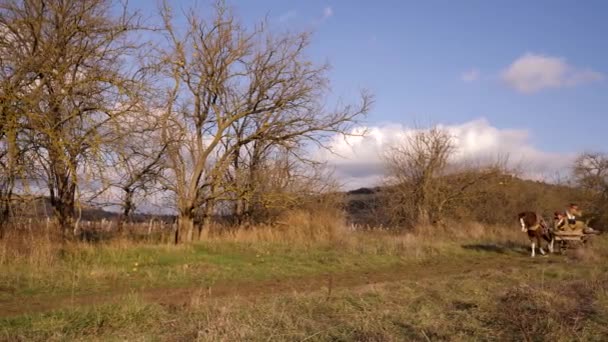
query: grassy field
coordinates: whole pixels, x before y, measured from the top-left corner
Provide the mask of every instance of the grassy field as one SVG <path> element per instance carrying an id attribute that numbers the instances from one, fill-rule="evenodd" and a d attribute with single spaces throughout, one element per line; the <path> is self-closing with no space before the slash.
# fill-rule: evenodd
<path id="1" fill-rule="evenodd" d="M 334 232 L 279 232 L 266 228 L 205 237 L 204 242 L 183 246 L 131 242 L 123 240 L 94 245 L 78 244 L 56 245 L 41 237 L 27 236 L 0 243 L 0 340 L 120 340 L 171 341 L 210 340 L 297 341 L 510 340 L 519 341 L 564 340 L 602 341 L 608 339 L 608 244 L 602 235 L 585 249 L 573 250 L 565 254 L 530 259 L 523 234 L 515 228 L 488 227 L 468 225 L 430 234 L 427 228 L 405 234 Z"/>

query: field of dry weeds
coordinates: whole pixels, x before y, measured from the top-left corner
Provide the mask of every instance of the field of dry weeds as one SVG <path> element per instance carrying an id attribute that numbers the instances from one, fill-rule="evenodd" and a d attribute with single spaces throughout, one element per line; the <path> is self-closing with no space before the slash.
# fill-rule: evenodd
<path id="1" fill-rule="evenodd" d="M 584 249 L 569 250 L 565 255 L 530 258 L 524 235 L 515 227 L 488 227 L 477 224 L 452 225 L 441 230 L 422 227 L 413 231 L 396 233 L 384 231 L 353 232 L 329 223 L 328 218 L 303 218 L 296 215 L 279 227 L 259 227 L 220 233 L 211 231 L 198 243 L 176 246 L 168 244 L 117 239 L 91 244 L 82 243 L 56 244 L 43 234 L 21 233 L 2 240 L 0 250 L 0 340 L 167 340 L 172 341 L 193 340 L 356 341 L 449 340 L 605 340 L 608 336 L 608 293 L 607 273 L 608 243 L 600 236 Z"/>

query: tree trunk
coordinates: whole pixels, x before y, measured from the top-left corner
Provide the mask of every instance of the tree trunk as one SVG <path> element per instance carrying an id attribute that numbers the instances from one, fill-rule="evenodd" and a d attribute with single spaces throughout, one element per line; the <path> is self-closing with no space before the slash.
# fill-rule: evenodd
<path id="1" fill-rule="evenodd" d="M 123 211 L 122 215 L 120 215 L 117 226 L 117 230 L 120 235 L 124 234 L 124 225 L 129 219 L 132 211 L 134 207 L 133 202 L 133 190 L 129 188 L 124 188 L 125 195 L 123 201 Z"/>
<path id="2" fill-rule="evenodd" d="M 57 186 L 57 193 L 55 193 L 55 189 L 51 189 L 51 204 L 53 208 L 55 219 L 59 227 L 62 240 L 66 240 L 74 236 L 74 219 L 75 203 L 74 199 L 75 187 L 68 184 L 63 184 L 63 186 Z"/>
<path id="3" fill-rule="evenodd" d="M 76 167 L 76 163 L 73 159 L 71 164 L 62 159 L 60 151 L 54 150 L 49 150 L 52 168 L 49 175 L 50 180 L 49 185 L 50 198 L 56 220 L 61 233 L 62 240 L 66 240 L 74 236 L 74 222 L 76 183 L 76 178 L 75 173 Z"/>
<path id="4" fill-rule="evenodd" d="M 5 228 L 8 222 L 8 218 L 6 214 L 5 216 L 4 210 L 2 210 L 3 212 L 0 217 L 0 239 L 1 241 L 4 237 Z"/>
<path id="5" fill-rule="evenodd" d="M 234 212 L 235 210 L 236 225 L 240 225 L 244 223 L 245 215 L 246 211 L 245 210 L 245 205 L 246 199 L 241 199 L 237 198 L 235 202 L 235 207 Z"/>
<path id="6" fill-rule="evenodd" d="M 7 194 L 2 194 L 2 198 L 0 199 L 1 203 L 0 214 L 0 239 L 3 239 L 5 230 L 7 225 L 8 225 L 10 218 L 10 211 L 11 205 L 10 200 L 11 202 L 12 196 L 10 192 Z"/>
<path id="7" fill-rule="evenodd" d="M 207 229 L 209 229 L 211 225 L 213 219 L 214 203 L 214 202 L 210 200 L 207 203 L 204 210 L 202 222 L 199 225 L 198 230 L 198 234 L 199 240 L 202 240 L 202 230 L 206 228 Z"/>
<path id="8" fill-rule="evenodd" d="M 178 219 L 177 226 L 177 232 L 176 243 L 187 243 L 192 241 L 192 236 L 194 232 L 194 217 L 191 215 L 180 214 Z"/>
<path id="9" fill-rule="evenodd" d="M 74 219 L 74 202 L 65 201 L 60 199 L 55 201 L 53 205 L 54 207 L 55 218 L 61 232 L 61 238 L 65 241 L 73 237 Z"/>
<path id="10" fill-rule="evenodd" d="M 180 235 L 179 234 L 179 227 L 177 223 L 174 223 L 173 226 L 175 227 L 174 236 L 174 243 L 176 246 L 179 242 Z"/>
<path id="11" fill-rule="evenodd" d="M 17 174 L 17 170 L 19 163 L 18 151 L 15 128 L 4 128 L 6 131 L 6 140 L 8 155 L 8 162 L 5 170 L 2 170 L 7 173 L 4 177 L 2 187 L 0 190 L 0 199 L 1 203 L 0 214 L 0 239 L 3 238 L 6 226 L 9 222 L 10 218 L 14 185 Z"/>
<path id="12" fill-rule="evenodd" d="M 190 217 L 189 216 L 188 220 L 184 221 L 184 225 L 185 235 L 186 238 L 184 242 L 186 242 L 188 243 L 193 241 L 194 229 L 194 219 Z"/>
<path id="13" fill-rule="evenodd" d="M 187 211 L 181 211 L 178 217 L 178 222 L 176 231 L 175 242 L 176 244 L 181 243 L 188 243 L 192 241 L 194 230 L 194 217 L 192 209 Z"/>
<path id="14" fill-rule="evenodd" d="M 72 237 L 73 234 L 69 234 L 74 231 L 74 199 L 63 197 L 65 198 L 56 198 L 53 204 L 53 209 L 57 223 L 61 230 L 61 237 L 64 241 Z"/>

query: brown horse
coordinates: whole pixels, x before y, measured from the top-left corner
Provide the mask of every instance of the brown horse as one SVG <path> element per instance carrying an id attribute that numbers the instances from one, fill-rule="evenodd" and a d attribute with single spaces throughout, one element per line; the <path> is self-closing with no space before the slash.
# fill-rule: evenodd
<path id="1" fill-rule="evenodd" d="M 531 211 L 526 211 L 518 214 L 519 221 L 523 232 L 526 232 L 531 243 L 531 256 L 535 257 L 535 249 L 537 245 L 542 256 L 546 254 L 542 247 L 542 240 L 546 241 L 548 246 L 549 252 L 553 254 L 554 239 L 553 232 L 551 231 L 542 217 L 536 213 Z"/>

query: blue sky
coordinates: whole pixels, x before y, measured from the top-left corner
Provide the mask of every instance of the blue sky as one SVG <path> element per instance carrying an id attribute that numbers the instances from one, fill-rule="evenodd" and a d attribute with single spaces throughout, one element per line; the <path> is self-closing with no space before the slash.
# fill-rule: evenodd
<path id="1" fill-rule="evenodd" d="M 604 74 L 608 73 L 608 46 L 605 42 L 608 25 L 608 2 L 540 1 L 349 1 L 319 2 L 255 1 L 256 9 L 245 5 L 248 1 L 235 1 L 244 13 L 261 15 L 265 9 L 277 14 L 295 11 L 289 25 L 304 27 L 322 15 L 323 8 L 331 7 L 333 15 L 316 26 L 314 54 L 328 58 L 334 66 L 332 76 L 336 93 L 345 93 L 360 85 L 370 88 L 377 96 L 376 106 L 368 119 L 373 122 L 385 121 L 410 123 L 414 120 L 425 122 L 459 123 L 480 117 L 486 117 L 491 124 L 500 128 L 524 128 L 531 132 L 533 142 L 541 149 L 553 151 L 576 151 L 587 148 L 603 148 L 607 143 L 605 118 L 608 108 L 608 82 L 591 82 L 567 87 L 542 90 L 532 94 L 523 94 L 511 89 L 501 80 L 500 73 L 518 58 L 528 53 L 564 58 L 568 64 L 578 68 L 588 68 Z M 569 126 L 574 139 L 556 139 L 555 131 L 566 131 L 565 121 L 576 118 Z M 464 83 L 460 75 L 470 69 L 479 69 L 479 80 Z"/>
<path id="2" fill-rule="evenodd" d="M 312 29 L 315 34 L 310 54 L 316 59 L 329 61 L 333 67 L 331 74 L 335 95 L 348 96 L 361 87 L 369 88 L 376 96 L 377 101 L 367 120 L 371 123 L 396 122 L 408 124 L 415 122 L 457 124 L 484 116 L 495 127 L 526 129 L 530 132 L 532 142 L 544 151 L 575 152 L 585 149 L 603 149 L 607 144 L 605 117 L 608 113 L 608 80 L 592 81 L 556 88 L 543 89 L 532 94 L 520 93 L 509 87 L 499 75 L 517 59 L 527 53 L 564 59 L 570 67 L 593 70 L 603 75 L 608 75 L 608 45 L 605 40 L 608 29 L 608 1 L 602 1 L 454 1 L 346 1 L 227 0 L 246 22 L 253 22 L 267 15 L 278 29 L 304 30 Z M 203 10 L 211 1 L 171 1 L 175 7 L 187 7 L 196 2 Z M 463 82 L 462 73 L 477 69 L 479 77 L 471 82 Z M 566 131 L 566 121 L 571 120 L 568 138 L 556 139 L 555 131 Z M 152 1 L 139 0 L 130 4 L 135 7 L 151 7 Z"/>
<path id="3" fill-rule="evenodd" d="M 376 127 L 437 123 L 455 126 L 467 124 L 482 118 L 486 120 L 481 126 L 500 132 L 516 131 L 527 136 L 517 144 L 536 149 L 548 155 L 574 153 L 586 150 L 606 150 L 608 139 L 606 119 L 608 108 L 608 1 L 447 1 L 346 1 L 226 0 L 248 24 L 267 15 L 275 29 L 314 30 L 314 36 L 310 54 L 315 60 L 328 61 L 332 64 L 333 97 L 342 96 L 348 99 L 360 88 L 367 88 L 375 95 L 376 101 L 365 125 Z M 211 1 L 171 1 L 174 7 L 187 7 L 196 2 L 204 10 Z M 139 0 L 130 2 L 133 7 L 152 6 L 152 1 Z"/>

